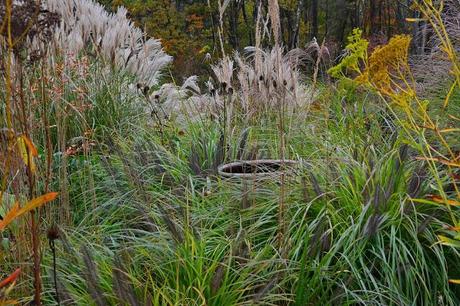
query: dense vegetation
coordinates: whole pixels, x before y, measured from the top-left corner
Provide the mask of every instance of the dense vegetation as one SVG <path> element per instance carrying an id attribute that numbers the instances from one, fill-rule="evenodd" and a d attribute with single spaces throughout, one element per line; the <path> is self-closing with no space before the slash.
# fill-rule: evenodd
<path id="1" fill-rule="evenodd" d="M 292 305 L 458 305 L 460 301 L 460 68 L 460 4 L 457 0 L 435 1 L 256 0 L 236 1 L 91 1 L 0 1 L 0 100 L 0 305 Z M 246 161 L 236 169 L 240 175 L 223 172 L 222 166 L 235 161 Z M 247 166 L 265 160 L 269 168 Z"/>
<path id="2" fill-rule="evenodd" d="M 240 50 L 247 46 L 254 46 L 256 42 L 255 31 L 258 18 L 265 18 L 268 11 L 268 2 L 260 0 L 220 1 L 196 0 L 192 1 L 180 0 L 175 1 L 161 0 L 101 0 L 110 11 L 120 6 L 128 8 L 130 16 L 148 35 L 162 39 L 164 49 L 175 58 L 173 69 L 174 75 L 178 77 L 186 75 L 206 73 L 206 57 L 207 53 L 214 58 L 220 58 L 219 30 L 222 31 L 222 39 L 227 51 Z M 314 37 L 320 43 L 324 40 L 333 59 L 339 54 L 345 45 L 348 34 L 355 28 L 362 28 L 373 46 L 384 43 L 393 35 L 403 32 L 411 33 L 414 37 L 413 51 L 420 54 L 427 44 L 430 36 L 423 21 L 411 24 L 405 22 L 406 17 L 420 17 L 420 12 L 412 8 L 412 0 L 391 1 L 379 0 L 281 0 L 279 4 L 280 32 L 283 45 L 291 49 L 298 47 L 304 48 Z M 272 45 L 271 36 L 264 36 L 262 46 Z M 272 21 L 267 20 L 267 28 Z M 221 14 L 221 7 L 226 12 Z"/>

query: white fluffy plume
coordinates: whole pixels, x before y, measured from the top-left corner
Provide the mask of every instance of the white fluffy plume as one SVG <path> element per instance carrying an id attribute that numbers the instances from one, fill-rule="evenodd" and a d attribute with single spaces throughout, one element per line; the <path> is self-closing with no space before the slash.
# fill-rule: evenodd
<path id="1" fill-rule="evenodd" d="M 71 54 L 76 54 L 88 46 L 92 47 L 94 51 L 103 56 L 105 60 L 121 69 L 125 69 L 134 74 L 140 83 L 150 86 L 157 84 L 162 69 L 173 59 L 163 51 L 160 40 L 145 37 L 144 33 L 138 28 L 126 17 L 127 11 L 124 7 L 120 7 L 117 12 L 113 14 L 109 13 L 99 4 L 91 0 L 46 0 L 43 4 L 47 10 L 60 14 L 61 23 L 55 32 L 53 47 Z"/>

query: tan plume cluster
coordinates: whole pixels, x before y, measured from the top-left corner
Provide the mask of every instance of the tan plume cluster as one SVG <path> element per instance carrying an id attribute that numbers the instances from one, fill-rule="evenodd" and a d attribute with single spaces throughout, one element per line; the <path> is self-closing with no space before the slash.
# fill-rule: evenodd
<path id="1" fill-rule="evenodd" d="M 121 69 L 125 69 L 136 76 L 138 81 L 148 86 L 156 85 L 163 69 L 173 58 L 164 52 L 159 40 L 145 37 L 144 33 L 131 22 L 126 16 L 127 10 L 121 6 L 116 13 L 109 13 L 99 4 L 91 0 L 48 0 L 43 3 L 45 9 L 58 14 L 61 20 L 60 24 L 55 31 L 52 43 L 35 40 L 31 43 L 36 50 L 51 47 L 53 51 L 59 50 L 71 55 L 76 55 L 82 50 L 88 48 L 102 56 L 105 61 Z"/>
<path id="2" fill-rule="evenodd" d="M 239 88 L 239 96 L 238 100 L 247 117 L 253 115 L 259 111 L 272 109 L 277 107 L 282 103 L 286 106 L 286 110 L 292 111 L 296 108 L 307 105 L 313 100 L 312 89 L 302 82 L 302 76 L 298 68 L 308 58 L 308 54 L 302 50 L 298 49 L 294 49 L 288 52 L 284 52 L 283 47 L 274 47 L 268 50 L 263 50 L 252 47 L 245 48 L 247 56 L 243 58 L 240 54 L 235 54 L 234 59 L 237 64 L 235 85 Z M 258 60 L 254 60 L 257 54 Z"/>
<path id="3" fill-rule="evenodd" d="M 165 84 L 150 96 L 150 100 L 163 107 L 167 114 L 172 114 L 179 111 L 186 113 L 189 118 L 198 118 L 200 114 L 209 114 L 213 117 L 219 117 L 225 103 L 230 116 L 237 114 L 248 120 L 257 116 L 266 111 L 277 111 L 282 103 L 284 111 L 293 112 L 297 109 L 308 106 L 316 97 L 316 92 L 313 87 L 306 85 L 302 80 L 302 76 L 298 67 L 310 59 L 309 50 L 295 49 L 285 53 L 282 47 L 274 47 L 268 50 L 263 50 L 248 46 L 245 50 L 246 57 L 236 52 L 232 57 L 226 56 L 217 63 L 211 66 L 215 81 L 209 80 L 206 84 L 208 89 L 206 93 L 201 93 L 197 85 L 197 77 L 191 77 L 184 82 L 182 86 L 171 84 Z"/>

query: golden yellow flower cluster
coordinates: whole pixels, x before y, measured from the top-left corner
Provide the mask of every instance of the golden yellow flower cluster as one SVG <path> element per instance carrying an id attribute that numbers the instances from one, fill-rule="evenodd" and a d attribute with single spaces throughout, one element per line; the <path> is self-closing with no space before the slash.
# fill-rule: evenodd
<path id="1" fill-rule="evenodd" d="M 409 70 L 408 63 L 408 51 L 411 38 L 407 35 L 398 35 L 390 39 L 387 45 L 377 47 L 372 53 L 368 60 L 368 64 L 364 71 L 355 79 L 358 83 L 371 85 L 383 94 L 393 97 L 398 96 L 403 89 L 410 89 L 403 85 L 406 74 Z M 407 92 L 403 95 L 407 96 Z"/>

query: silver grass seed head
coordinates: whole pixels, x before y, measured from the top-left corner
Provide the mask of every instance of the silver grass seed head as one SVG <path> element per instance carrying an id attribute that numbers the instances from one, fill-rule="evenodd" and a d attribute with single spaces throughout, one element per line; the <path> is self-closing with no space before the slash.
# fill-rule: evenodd
<path id="1" fill-rule="evenodd" d="M 88 46 L 98 49 L 104 58 L 111 63 L 134 74 L 138 79 L 150 86 L 157 84 L 162 69 L 173 59 L 163 51 L 160 42 L 154 39 L 148 39 L 144 42 L 144 35 L 140 29 L 134 26 L 130 20 L 126 17 L 127 11 L 124 7 L 120 7 L 116 13 L 109 14 L 101 5 L 91 0 L 44 0 L 45 8 L 60 15 L 62 22 L 54 36 L 54 44 L 66 53 L 78 54 L 84 48 Z"/>

